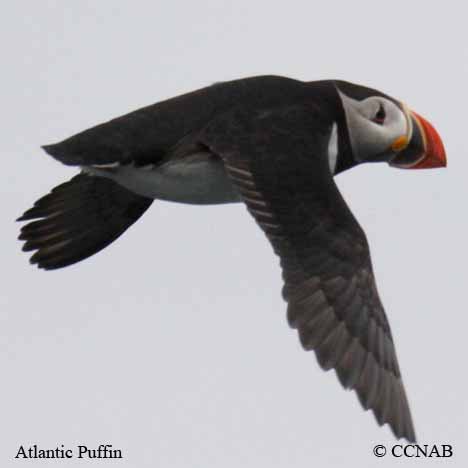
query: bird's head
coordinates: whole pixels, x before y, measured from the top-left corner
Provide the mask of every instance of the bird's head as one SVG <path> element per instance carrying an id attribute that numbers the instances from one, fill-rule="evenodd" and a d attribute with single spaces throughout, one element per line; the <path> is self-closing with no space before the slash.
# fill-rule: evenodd
<path id="1" fill-rule="evenodd" d="M 347 167 L 366 162 L 386 162 L 394 167 L 409 169 L 434 168 L 447 166 L 445 150 L 440 136 L 429 122 L 402 103 L 376 90 L 340 81 L 334 81 L 344 112 L 344 126 L 347 133 L 352 161 L 348 161 Z"/>

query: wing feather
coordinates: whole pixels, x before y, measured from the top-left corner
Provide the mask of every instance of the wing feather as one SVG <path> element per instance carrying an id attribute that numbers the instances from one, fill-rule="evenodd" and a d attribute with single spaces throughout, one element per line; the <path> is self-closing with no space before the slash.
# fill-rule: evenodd
<path id="1" fill-rule="evenodd" d="M 270 240 L 275 252 L 280 258 L 284 281 L 283 296 L 288 303 L 287 315 L 290 326 L 297 329 L 302 346 L 307 350 L 314 350 L 320 366 L 325 370 L 334 368 L 342 386 L 355 390 L 363 407 L 372 410 L 379 424 L 389 424 L 396 437 L 416 441 L 408 403 L 402 382 L 390 328 L 376 288 L 367 241 L 364 233 L 342 198 L 330 174 L 326 158 L 327 138 L 331 129 L 331 123 L 317 125 L 321 117 L 315 108 L 295 107 L 259 114 L 256 118 L 238 111 L 207 129 L 204 143 L 224 160 L 227 172 L 238 189 L 249 211 Z"/>

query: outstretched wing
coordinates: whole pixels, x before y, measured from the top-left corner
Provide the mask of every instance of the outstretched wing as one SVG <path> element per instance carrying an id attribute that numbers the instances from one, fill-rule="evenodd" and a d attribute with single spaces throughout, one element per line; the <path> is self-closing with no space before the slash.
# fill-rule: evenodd
<path id="1" fill-rule="evenodd" d="M 390 328 L 376 288 L 367 241 L 364 233 L 337 189 L 329 169 L 327 149 L 332 125 L 330 118 L 322 114 L 320 109 L 302 105 L 255 113 L 238 110 L 212 123 L 204 132 L 203 142 L 224 160 L 227 171 L 238 188 L 247 207 L 267 236 L 280 259 L 285 283 L 283 295 L 288 303 L 288 319 L 291 326 L 297 329 L 303 347 L 307 350 L 314 350 L 321 367 L 326 370 L 334 368 L 343 387 L 355 390 L 364 408 L 371 409 L 380 425 L 388 423 L 396 437 L 414 441 L 415 435 L 408 402 L 403 385 Z"/>
<path id="2" fill-rule="evenodd" d="M 133 193 L 108 178 L 91 176 L 82 173 L 56 187 L 52 191 L 35 202 L 34 206 L 25 212 L 17 221 L 31 221 L 22 227 L 19 239 L 25 241 L 22 251 L 36 251 L 29 261 L 46 270 L 61 268 L 73 264 L 91 256 L 108 246 L 124 233 L 128 228 L 140 218 L 153 202 L 153 200 Z"/>
<path id="3" fill-rule="evenodd" d="M 132 163 L 136 165 L 159 164 L 175 147 L 205 126 L 214 117 L 241 103 L 264 102 L 276 102 L 280 100 L 307 96 L 311 92 L 307 83 L 281 77 L 269 76 L 260 76 L 216 84 L 145 107 L 88 129 L 57 143 L 43 147 L 47 153 L 66 165 L 96 166 L 112 166 Z"/>

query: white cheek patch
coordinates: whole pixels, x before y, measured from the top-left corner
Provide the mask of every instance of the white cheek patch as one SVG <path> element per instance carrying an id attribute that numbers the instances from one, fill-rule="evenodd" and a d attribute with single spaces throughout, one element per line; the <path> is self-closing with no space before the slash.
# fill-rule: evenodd
<path id="1" fill-rule="evenodd" d="M 330 171 L 333 176 L 335 173 L 337 161 L 338 151 L 337 123 L 334 123 L 332 128 L 328 145 L 328 159 Z"/>
<path id="2" fill-rule="evenodd" d="M 387 114 L 386 122 L 384 126 L 382 126 L 381 130 L 384 138 L 386 138 L 389 148 L 394 140 L 399 137 L 403 136 L 407 136 L 409 134 L 408 123 L 407 118 L 405 114 L 397 105 L 392 102 L 388 102 L 388 105 L 386 106 Z"/>
<path id="3" fill-rule="evenodd" d="M 340 97 L 344 108 L 350 141 L 355 161 L 364 162 L 373 158 L 391 151 L 392 145 L 396 139 L 402 136 L 407 136 L 411 134 L 410 124 L 405 111 L 400 109 L 393 101 L 380 97 L 371 97 L 361 101 L 357 101 L 339 92 Z M 384 108 L 386 115 L 383 124 L 379 124 L 373 121 L 373 116 L 378 109 L 377 100 L 386 104 Z"/>

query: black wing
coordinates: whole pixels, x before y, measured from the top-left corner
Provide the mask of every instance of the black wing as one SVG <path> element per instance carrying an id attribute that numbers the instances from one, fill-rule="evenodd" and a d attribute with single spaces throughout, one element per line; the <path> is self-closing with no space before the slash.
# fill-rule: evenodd
<path id="1" fill-rule="evenodd" d="M 17 221 L 32 221 L 21 228 L 19 239 L 25 241 L 23 251 L 36 251 L 29 261 L 47 270 L 61 268 L 80 261 L 102 250 L 116 239 L 141 217 L 154 200 L 134 194 L 110 179 L 82 174 L 78 174 L 70 180 L 56 187 L 48 194 L 36 201 L 33 207 L 25 212 Z"/>
<path id="2" fill-rule="evenodd" d="M 332 122 L 319 108 L 300 106 L 260 112 L 255 114 L 236 111 L 213 123 L 205 132 L 204 143 L 224 160 L 226 169 L 239 190 L 249 210 L 268 237 L 281 262 L 285 284 L 283 294 L 288 304 L 288 319 L 291 326 L 298 329 L 300 340 L 306 350 L 314 350 L 322 368 L 326 370 L 334 368 L 343 386 L 355 390 L 364 408 L 373 410 L 379 425 L 389 424 L 396 437 L 414 441 L 415 435 L 409 407 L 402 381 L 390 328 L 376 288 L 367 241 L 365 235 L 338 191 L 328 166 L 327 148 Z"/>
<path id="3" fill-rule="evenodd" d="M 46 152 L 63 163 L 69 165 L 98 165 L 135 163 L 136 165 L 157 164 L 168 155 L 174 147 L 180 144 L 181 140 L 190 140 L 190 136 L 206 126 L 214 117 L 241 103 L 249 104 L 254 103 L 273 102 L 310 94 L 309 84 L 282 77 L 268 76 L 260 76 L 216 84 L 151 105 L 137 110 L 86 130 L 57 143 L 43 147 Z"/>

